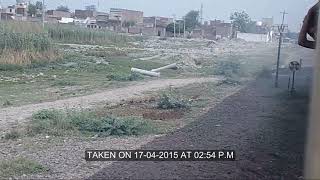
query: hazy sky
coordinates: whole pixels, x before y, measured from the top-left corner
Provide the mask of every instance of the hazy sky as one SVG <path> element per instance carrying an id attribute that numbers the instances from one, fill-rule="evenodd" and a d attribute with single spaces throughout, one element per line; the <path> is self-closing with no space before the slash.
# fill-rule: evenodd
<path id="1" fill-rule="evenodd" d="M 199 10 L 202 2 L 204 6 L 204 20 L 215 19 L 229 20 L 230 15 L 233 11 L 244 10 L 250 15 L 253 20 L 259 20 L 263 17 L 274 17 L 275 23 L 279 23 L 281 20 L 281 11 L 285 10 L 289 13 L 286 18 L 286 23 L 288 23 L 291 30 L 298 31 L 304 16 L 310 6 L 314 4 L 316 0 L 45 0 L 49 8 L 54 8 L 60 5 L 67 5 L 71 9 L 84 8 L 85 5 L 95 4 L 97 7 L 99 3 L 99 10 L 106 11 L 111 7 L 125 8 L 144 11 L 144 16 L 171 16 L 174 14 L 178 17 L 182 16 L 190 10 Z M 14 0 L 0 0 L 2 5 L 7 5 L 16 1 Z M 30 0 L 31 2 L 35 2 L 37 0 Z"/>

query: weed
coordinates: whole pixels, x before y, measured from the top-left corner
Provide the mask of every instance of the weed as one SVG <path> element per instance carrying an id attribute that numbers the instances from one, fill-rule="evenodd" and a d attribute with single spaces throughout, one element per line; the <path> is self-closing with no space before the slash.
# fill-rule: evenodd
<path id="1" fill-rule="evenodd" d="M 4 104 L 2 105 L 6 107 L 14 105 L 8 100 L 5 100 Z"/>
<path id="2" fill-rule="evenodd" d="M 0 177 L 3 178 L 7 178 L 17 176 L 21 176 L 25 174 L 34 174 L 47 171 L 48 169 L 44 167 L 38 163 L 28 159 L 24 158 L 16 158 L 18 159 L 8 161 L 10 160 L 0 162 Z"/>
<path id="3" fill-rule="evenodd" d="M 135 73 L 127 74 L 113 73 L 115 74 L 111 74 L 106 77 L 109 79 L 115 81 L 135 81 L 142 80 L 144 77 L 142 75 Z"/>
<path id="4" fill-rule="evenodd" d="M 9 140 L 14 140 L 20 138 L 21 136 L 20 132 L 16 130 L 11 130 L 11 131 L 5 134 L 4 139 Z"/>
<path id="5" fill-rule="evenodd" d="M 241 71 L 241 64 L 239 60 L 233 58 L 222 61 L 218 61 L 215 66 L 214 69 L 214 74 L 217 75 L 222 75 L 227 77 L 231 77 L 236 75 L 240 75 Z"/>
<path id="6" fill-rule="evenodd" d="M 77 85 L 77 83 L 73 81 L 65 80 L 55 80 L 53 84 L 53 86 L 63 86 L 61 87 L 69 86 L 73 86 Z"/>
<path id="7" fill-rule="evenodd" d="M 158 108 L 161 109 L 177 109 L 188 108 L 190 107 L 190 103 L 189 101 L 185 99 L 180 96 L 179 96 L 171 91 L 168 93 L 163 93 L 160 97 L 158 104 Z"/>

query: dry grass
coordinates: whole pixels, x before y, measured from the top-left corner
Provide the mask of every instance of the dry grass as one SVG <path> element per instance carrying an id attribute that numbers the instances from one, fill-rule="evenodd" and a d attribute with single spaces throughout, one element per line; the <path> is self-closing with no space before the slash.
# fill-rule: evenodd
<path id="1" fill-rule="evenodd" d="M 4 50 L 0 57 L 0 64 L 5 64 L 24 65 L 28 65 L 34 62 L 40 61 L 44 61 L 48 62 L 53 61 L 60 57 L 54 49 L 43 52 L 36 52 L 20 51 L 8 50 Z"/>

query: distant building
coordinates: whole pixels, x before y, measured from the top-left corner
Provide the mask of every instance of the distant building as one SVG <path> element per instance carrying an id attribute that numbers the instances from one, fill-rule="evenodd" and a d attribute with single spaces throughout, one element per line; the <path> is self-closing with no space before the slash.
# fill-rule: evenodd
<path id="1" fill-rule="evenodd" d="M 96 16 L 96 12 L 91 10 L 75 10 L 75 18 L 80 19 L 85 19 L 89 17 L 90 18 L 94 17 Z"/>
<path id="2" fill-rule="evenodd" d="M 96 24 L 100 27 L 106 27 L 111 26 L 109 22 L 109 14 L 107 13 L 102 12 L 98 12 L 96 16 Z"/>
<path id="3" fill-rule="evenodd" d="M 271 28 L 274 24 L 274 20 L 273 17 L 271 18 L 262 18 L 261 23 L 262 21 L 262 25 L 266 26 Z"/>
<path id="4" fill-rule="evenodd" d="M 155 25 L 158 27 L 166 27 L 171 23 L 173 23 L 173 18 L 162 17 L 158 17 L 155 16 L 151 17 L 144 17 L 143 20 L 143 26 L 146 27 L 155 27 Z"/>
<path id="5" fill-rule="evenodd" d="M 27 19 L 28 3 L 23 2 L 17 3 L 15 6 L 15 14 L 16 18 L 14 19 L 19 20 L 27 20 Z"/>
<path id="6" fill-rule="evenodd" d="M 110 10 L 110 14 L 109 19 L 112 20 L 117 20 L 122 22 L 120 23 L 127 22 L 133 22 L 137 25 L 142 25 L 143 23 L 143 12 L 139 11 L 125 9 L 111 8 Z"/>
<path id="7" fill-rule="evenodd" d="M 225 22 L 220 20 L 211 20 L 207 27 L 206 29 L 205 27 L 205 31 L 213 31 L 213 34 L 215 34 L 217 39 L 226 38 L 232 38 L 234 31 L 232 23 Z M 212 34 L 210 35 L 211 37 L 212 35 Z"/>
<path id="8" fill-rule="evenodd" d="M 9 6 L 6 8 L 1 9 L 1 20 L 14 20 L 15 16 L 15 7 L 13 6 Z"/>
<path id="9" fill-rule="evenodd" d="M 48 10 L 46 14 L 46 16 L 51 18 L 55 18 L 59 20 L 62 18 L 71 18 L 71 13 L 69 12 L 62 11 L 52 10 Z"/>

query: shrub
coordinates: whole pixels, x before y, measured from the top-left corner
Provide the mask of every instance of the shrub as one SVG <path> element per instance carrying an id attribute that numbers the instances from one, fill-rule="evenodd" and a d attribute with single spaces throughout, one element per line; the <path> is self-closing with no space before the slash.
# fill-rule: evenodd
<path id="1" fill-rule="evenodd" d="M 14 140 L 20 138 L 21 136 L 20 132 L 16 130 L 11 130 L 11 131 L 5 134 L 4 139 L 9 140 Z"/>
<path id="2" fill-rule="evenodd" d="M 239 60 L 233 58 L 222 61 L 218 61 L 215 66 L 214 69 L 214 74 L 217 75 L 221 75 L 225 76 L 230 77 L 237 75 L 240 75 L 241 71 L 241 64 Z"/>
<path id="3" fill-rule="evenodd" d="M 8 107 L 8 106 L 12 106 L 13 105 L 9 100 L 5 100 L 5 103 L 4 101 L 3 106 Z"/>
<path id="4" fill-rule="evenodd" d="M 177 95 L 170 91 L 169 93 L 163 93 L 160 97 L 158 104 L 158 108 L 163 109 L 179 109 L 186 108 L 190 107 L 190 102 L 187 100 Z"/>
<path id="5" fill-rule="evenodd" d="M 73 86 L 77 85 L 77 83 L 72 81 L 66 80 L 55 80 L 53 84 L 53 86 L 63 86 L 61 87 L 69 86 Z"/>
<path id="6" fill-rule="evenodd" d="M 141 75 L 137 73 L 125 74 L 124 72 L 123 74 L 119 73 L 113 73 L 115 74 L 108 75 L 107 78 L 111 80 L 118 81 L 136 81 L 144 79 L 145 78 Z"/>

